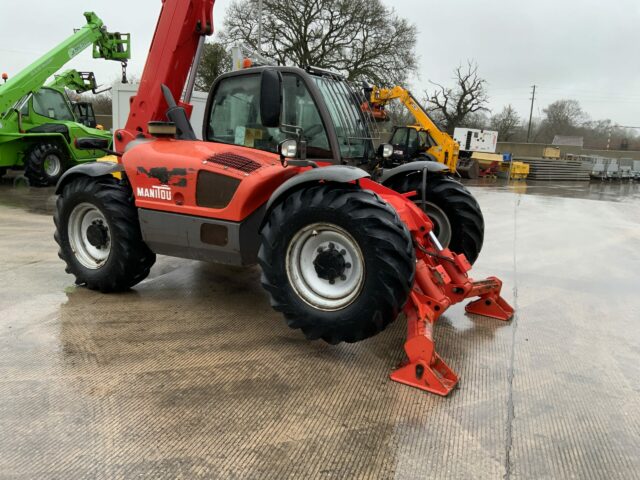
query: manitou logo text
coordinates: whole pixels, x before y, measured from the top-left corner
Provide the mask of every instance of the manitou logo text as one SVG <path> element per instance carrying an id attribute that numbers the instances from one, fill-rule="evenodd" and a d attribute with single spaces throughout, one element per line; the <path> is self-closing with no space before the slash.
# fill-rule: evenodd
<path id="1" fill-rule="evenodd" d="M 172 193 L 170 187 L 162 185 L 164 186 L 154 186 L 150 188 L 137 187 L 137 196 L 141 198 L 157 199 L 161 200 L 172 201 Z"/>

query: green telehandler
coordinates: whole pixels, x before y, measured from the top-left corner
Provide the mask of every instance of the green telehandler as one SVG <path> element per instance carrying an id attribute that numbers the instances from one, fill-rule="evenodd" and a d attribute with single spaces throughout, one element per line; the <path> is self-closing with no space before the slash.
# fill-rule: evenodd
<path id="1" fill-rule="evenodd" d="M 89 47 L 93 46 L 93 57 L 122 62 L 123 78 L 127 61 L 130 57 L 130 34 L 108 32 L 101 19 L 94 12 L 86 12 L 87 24 L 42 57 L 10 79 L 3 73 L 4 84 L 0 84 L 0 177 L 10 168 L 23 168 L 31 186 L 46 186 L 55 184 L 65 170 L 76 164 L 95 160 L 104 155 L 99 151 L 76 149 L 75 139 L 89 137 L 112 139 L 110 133 L 88 126 L 91 122 L 82 118 L 84 103 L 74 108 L 66 94 L 65 88 L 80 91 L 95 90 L 95 78 L 92 74 L 73 71 L 64 72 L 49 84 L 44 83 L 68 62 Z"/>

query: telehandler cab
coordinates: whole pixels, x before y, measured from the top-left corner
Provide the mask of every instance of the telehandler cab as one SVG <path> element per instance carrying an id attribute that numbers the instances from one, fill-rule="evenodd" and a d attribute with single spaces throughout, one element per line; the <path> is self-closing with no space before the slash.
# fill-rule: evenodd
<path id="1" fill-rule="evenodd" d="M 480 297 L 466 307 L 468 312 L 509 320 L 514 310 L 500 297 L 501 281 L 492 277 L 475 283 L 466 275 L 471 267 L 466 257 L 442 246 L 433 232 L 433 225 L 422 209 L 425 189 L 421 189 L 422 203 L 409 200 L 416 191 L 398 192 L 384 185 L 386 179 L 417 174 L 425 184 L 438 170 L 433 162 L 416 163 L 380 173 L 376 182 L 366 170 L 348 164 L 375 161 L 361 99 L 341 76 L 316 68 L 259 67 L 221 75 L 213 86 L 208 100 L 202 141 L 198 141 L 189 122 L 189 99 L 204 37 L 212 33 L 213 0 L 177 0 L 164 2 L 144 73 L 125 128 L 115 133 L 115 148 L 120 162 L 85 164 L 68 170 L 57 185 L 56 232 L 59 254 L 78 283 L 103 292 L 126 290 L 145 279 L 158 254 L 240 265 L 260 264 L 263 285 L 271 297 L 271 305 L 284 315 L 290 327 L 302 330 L 308 339 L 322 339 L 330 343 L 359 341 L 379 333 L 404 310 L 408 323 L 407 362 L 391 375 L 394 380 L 442 395 L 448 394 L 459 378 L 436 354 L 431 331 L 436 320 L 451 304 L 473 297 Z M 78 141 L 80 147 L 109 149 L 106 141 L 91 139 Z"/>

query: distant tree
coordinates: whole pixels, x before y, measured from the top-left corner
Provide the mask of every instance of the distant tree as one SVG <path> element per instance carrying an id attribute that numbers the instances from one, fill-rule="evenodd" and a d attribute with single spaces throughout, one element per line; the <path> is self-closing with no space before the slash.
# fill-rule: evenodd
<path id="1" fill-rule="evenodd" d="M 582 109 L 578 101 L 574 100 L 558 100 L 543 110 L 545 116 L 544 120 L 548 127 L 555 131 L 556 134 L 569 134 L 573 133 L 575 128 L 581 123 L 586 121 L 588 117 Z"/>
<path id="2" fill-rule="evenodd" d="M 384 108 L 387 115 L 390 121 L 395 125 L 400 125 L 404 126 L 416 124 L 416 119 L 409 109 L 405 105 L 404 103 L 398 100 L 394 100 L 389 102 L 385 104 Z"/>
<path id="3" fill-rule="evenodd" d="M 603 120 L 598 120 L 583 122 L 581 126 L 575 127 L 574 133 L 584 137 L 585 147 L 599 149 L 606 149 L 607 145 L 610 141 L 612 145 L 619 141 L 625 134 L 624 132 L 614 126 L 610 119 Z"/>
<path id="4" fill-rule="evenodd" d="M 417 32 L 415 25 L 398 16 L 393 9 L 385 6 L 381 0 L 263 0 L 262 44 L 258 45 L 258 0 L 237 0 L 228 8 L 224 22 L 225 31 L 222 37 L 226 44 L 241 43 L 282 65 L 304 66 L 309 65 L 341 72 L 351 80 L 367 80 L 379 85 L 403 83 L 417 68 L 415 49 Z"/>
<path id="5" fill-rule="evenodd" d="M 555 135 L 584 135 L 586 127 L 588 129 L 588 117 L 577 100 L 562 99 L 549 104 L 543 111 L 544 115 L 536 135 L 536 141 L 542 143 L 551 143 Z"/>
<path id="6" fill-rule="evenodd" d="M 96 115 L 112 115 L 112 94 L 110 90 L 97 94 L 97 95 L 90 92 L 79 94 L 73 91 L 67 90 L 67 95 L 70 101 L 75 102 L 88 102 L 92 104 Z"/>
<path id="7" fill-rule="evenodd" d="M 456 126 L 462 126 L 471 114 L 487 111 L 488 96 L 486 89 L 486 81 L 478 75 L 478 65 L 470 60 L 466 66 L 460 66 L 455 69 L 454 74 L 455 86 L 451 88 L 431 81 L 437 89 L 431 94 L 426 92 L 430 110 L 434 112 L 434 116 L 441 119 L 443 127 L 451 134 Z"/>
<path id="8" fill-rule="evenodd" d="M 498 137 L 500 141 L 511 141 L 517 132 L 521 122 L 520 118 L 511 104 L 510 105 L 505 106 L 501 112 L 491 117 L 489 123 L 489 128 L 498 132 Z"/>
<path id="9" fill-rule="evenodd" d="M 232 66 L 231 54 L 225 48 L 223 44 L 215 41 L 204 45 L 204 49 L 201 61 L 197 72 L 195 89 L 208 92 L 214 81 L 218 76 L 231 70 Z"/>
<path id="10" fill-rule="evenodd" d="M 484 111 L 477 112 L 468 114 L 466 117 L 463 125 L 457 125 L 463 127 L 479 129 L 489 129 L 490 119 Z"/>

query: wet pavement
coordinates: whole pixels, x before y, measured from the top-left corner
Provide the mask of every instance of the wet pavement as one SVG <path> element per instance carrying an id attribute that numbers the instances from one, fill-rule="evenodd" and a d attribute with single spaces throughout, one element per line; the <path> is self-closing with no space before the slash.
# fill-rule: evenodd
<path id="1" fill-rule="evenodd" d="M 640 478 L 640 185 L 607 182 L 570 184 L 477 182 L 471 188 L 484 210 L 487 227 L 485 248 L 472 273 L 476 276 L 496 275 L 505 281 L 505 296 L 518 310 L 511 324 L 465 316 L 461 305 L 451 308 L 436 326 L 437 350 L 461 376 L 459 387 L 445 399 L 389 381 L 387 375 L 402 358 L 404 323 L 400 320 L 376 338 L 353 345 L 330 346 L 305 340 L 270 309 L 256 269 L 235 269 L 161 256 L 148 279 L 127 294 L 104 295 L 75 286 L 57 256 L 50 213 L 56 201 L 51 190 L 16 189 L 5 178 L 0 191 L 0 478 L 50 479 L 101 478 L 371 478 Z"/>

